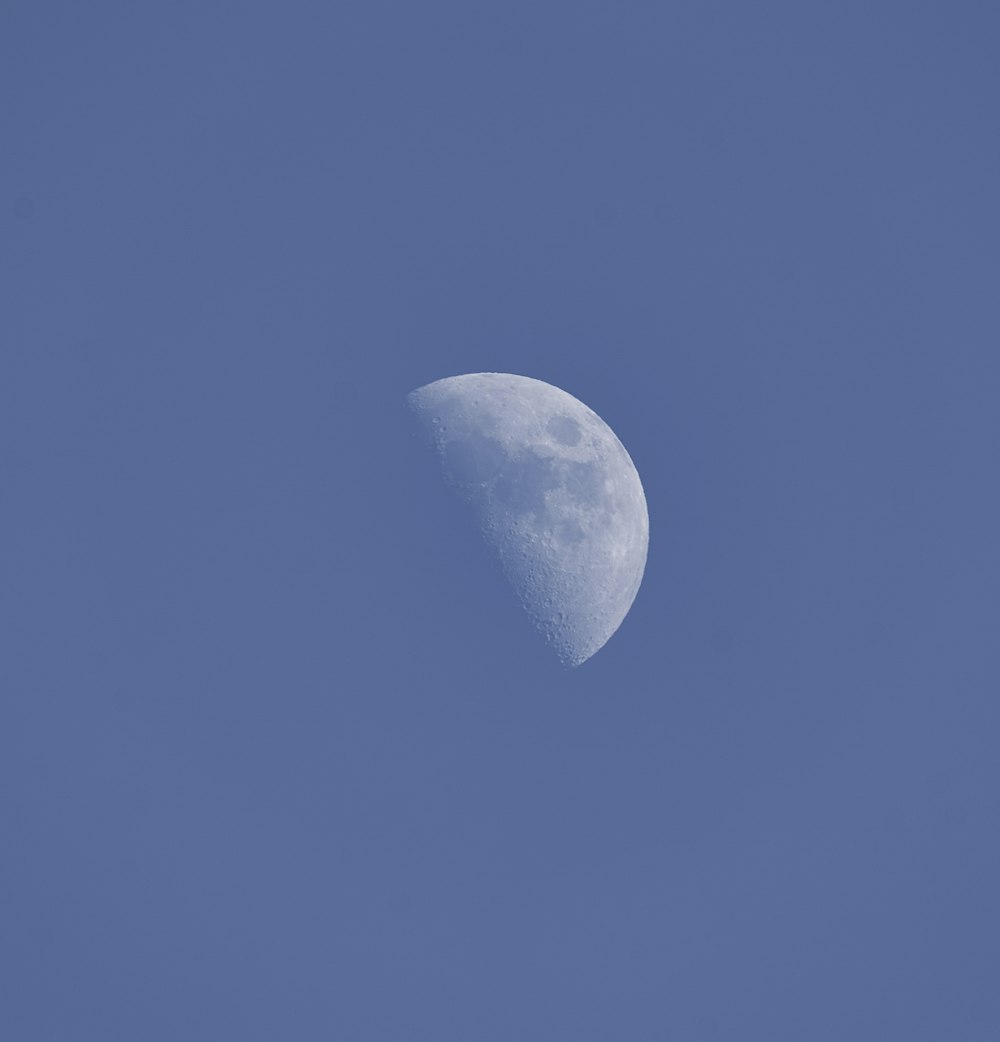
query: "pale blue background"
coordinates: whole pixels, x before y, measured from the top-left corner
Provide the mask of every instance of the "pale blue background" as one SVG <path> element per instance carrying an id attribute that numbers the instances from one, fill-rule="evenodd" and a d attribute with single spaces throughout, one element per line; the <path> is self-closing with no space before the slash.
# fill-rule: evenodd
<path id="1" fill-rule="evenodd" d="M 0 1029 L 5 1041 L 290 1040 L 991 1042 L 1000 1037 L 1000 654 L 1000 489 L 1000 157 L 997 5 L 984 3 L 358 3 L 10 3 L 0 10 Z M 646 579 L 624 627 L 588 665 L 563 672 L 523 624 L 408 427 L 403 394 L 430 379 L 490 368 L 559 384 L 599 412 L 628 446 L 646 486 L 653 529 Z"/>

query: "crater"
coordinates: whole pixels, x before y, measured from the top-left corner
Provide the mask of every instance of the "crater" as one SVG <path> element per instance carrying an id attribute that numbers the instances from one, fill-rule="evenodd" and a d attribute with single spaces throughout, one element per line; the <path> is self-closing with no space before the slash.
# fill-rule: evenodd
<path id="1" fill-rule="evenodd" d="M 555 415 L 547 422 L 547 431 L 556 441 L 565 446 L 576 446 L 580 441 L 582 436 L 579 424 L 569 416 L 563 415 Z"/>

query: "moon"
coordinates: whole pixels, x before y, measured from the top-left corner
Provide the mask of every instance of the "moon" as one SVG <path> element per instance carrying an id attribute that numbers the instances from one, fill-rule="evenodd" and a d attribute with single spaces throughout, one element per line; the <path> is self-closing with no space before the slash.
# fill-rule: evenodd
<path id="1" fill-rule="evenodd" d="M 617 630 L 632 605 L 643 577 L 648 547 L 648 513 L 641 481 L 630 456 L 609 426 L 591 409 L 563 390 L 537 379 L 502 373 L 477 373 L 444 378 L 414 390 L 406 399 L 440 459 L 446 479 L 470 505 L 479 528 L 531 622 L 565 665 L 578 666 L 601 648 Z"/>

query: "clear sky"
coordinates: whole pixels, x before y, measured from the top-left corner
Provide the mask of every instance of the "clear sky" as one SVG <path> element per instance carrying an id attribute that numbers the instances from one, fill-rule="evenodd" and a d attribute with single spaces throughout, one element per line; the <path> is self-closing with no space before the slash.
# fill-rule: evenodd
<path id="1" fill-rule="evenodd" d="M 401 3 L 8 3 L 0 18 L 0 1036 L 13 1042 L 330 1039 L 347 1042 L 732 1042 L 992 1042 L 1000 1036 L 1000 654 L 1000 487 L 1000 250 L 997 5 L 984 3 Z M 487 369 L 523 374 L 559 385 L 601 414 L 629 449 L 645 485 L 652 527 L 646 577 L 624 626 L 589 663 L 565 671 L 526 627 L 411 427 L 403 396 L 431 379 Z"/>

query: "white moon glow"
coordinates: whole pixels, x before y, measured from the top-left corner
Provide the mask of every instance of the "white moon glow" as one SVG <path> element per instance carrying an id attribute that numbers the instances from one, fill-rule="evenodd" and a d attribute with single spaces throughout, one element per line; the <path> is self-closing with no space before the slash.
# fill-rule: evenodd
<path id="1" fill-rule="evenodd" d="M 598 651 L 618 628 L 634 600 L 643 575 L 648 545 L 648 515 L 641 481 L 626 450 L 602 418 L 569 394 L 542 381 L 511 374 L 479 373 L 439 380 L 413 391 L 407 399 L 441 459 L 446 476 L 473 508 L 481 533 L 499 558 L 504 572 L 529 617 L 564 663 L 577 666 Z"/>

